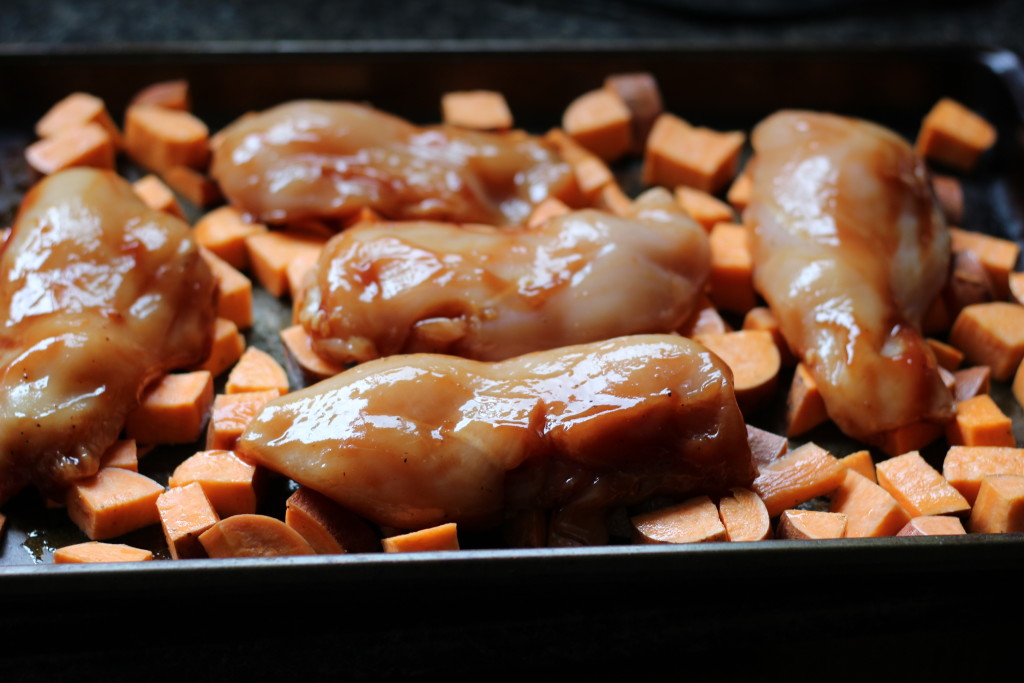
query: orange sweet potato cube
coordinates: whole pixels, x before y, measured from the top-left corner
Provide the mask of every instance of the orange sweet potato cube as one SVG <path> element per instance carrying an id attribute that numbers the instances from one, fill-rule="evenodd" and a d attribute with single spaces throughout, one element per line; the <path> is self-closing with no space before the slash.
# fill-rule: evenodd
<path id="1" fill-rule="evenodd" d="M 997 136 L 995 128 L 985 119 L 953 99 L 943 98 L 931 109 L 923 121 L 915 146 L 918 153 L 927 159 L 938 162 L 965 172 L 972 170 L 981 154 L 995 144 Z"/>
<path id="2" fill-rule="evenodd" d="M 209 371 L 201 370 L 188 373 L 168 374 L 146 392 L 140 405 L 128 415 L 125 425 L 125 434 L 141 443 L 177 444 L 195 442 L 202 433 L 213 399 L 213 377 Z"/>
<path id="3" fill-rule="evenodd" d="M 119 536 L 160 521 L 155 501 L 164 489 L 159 483 L 141 474 L 120 468 L 105 468 L 88 478 L 76 481 L 69 489 L 66 498 L 68 516 L 92 540 L 103 540 Z"/>
<path id="4" fill-rule="evenodd" d="M 513 126 L 513 117 L 504 96 L 500 92 L 485 90 L 474 90 L 472 91 L 457 91 L 445 93 L 441 101 L 443 121 L 447 124 L 474 130 L 507 130 Z"/>
<path id="5" fill-rule="evenodd" d="M 694 127 L 682 119 L 669 113 L 663 113 L 658 117 L 648 139 L 644 162 L 643 179 L 646 185 L 661 185 L 673 188 L 680 185 L 690 186 L 714 195 L 736 175 L 741 150 L 745 141 L 745 135 L 740 132 L 720 132 L 705 128 Z"/>

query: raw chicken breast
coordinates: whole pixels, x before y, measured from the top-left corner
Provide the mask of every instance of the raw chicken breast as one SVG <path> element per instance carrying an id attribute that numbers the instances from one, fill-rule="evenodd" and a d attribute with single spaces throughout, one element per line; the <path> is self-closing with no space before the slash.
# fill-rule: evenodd
<path id="1" fill-rule="evenodd" d="M 930 190 L 924 165 L 904 139 L 878 125 L 834 115 L 799 111 L 782 111 L 769 117 L 754 129 L 753 196 L 743 219 L 750 231 L 757 288 L 779 318 L 783 335 L 818 383 L 830 418 L 849 436 L 885 446 L 886 435 L 899 428 L 921 422 L 944 422 L 952 416 L 953 399 L 939 377 L 936 361 L 919 332 L 922 315 L 943 286 L 949 261 L 949 235 Z"/>
<path id="2" fill-rule="evenodd" d="M 74 168 L 44 179 L 27 194 L 0 259 L 4 279 L 0 283 L 0 369 L 0 502 L 32 483 L 52 497 L 59 497 L 66 484 L 97 471 L 100 457 L 119 436 L 127 413 L 136 406 L 145 386 L 168 370 L 201 362 L 209 351 L 215 318 L 215 285 L 185 222 L 148 208 L 133 192 L 130 185 L 112 172 Z"/>

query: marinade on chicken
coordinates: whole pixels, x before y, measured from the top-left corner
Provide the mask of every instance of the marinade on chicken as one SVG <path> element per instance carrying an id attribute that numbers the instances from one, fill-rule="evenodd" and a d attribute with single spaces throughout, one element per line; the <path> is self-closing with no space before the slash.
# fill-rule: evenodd
<path id="1" fill-rule="evenodd" d="M 290 102 L 240 119 L 224 130 L 212 156 L 211 173 L 232 205 L 257 220 L 277 224 L 316 220 L 344 219 L 367 207 L 388 219 L 475 222 L 495 225 L 516 224 L 526 218 L 534 207 L 550 196 L 577 203 L 578 191 L 574 173 L 550 143 L 519 131 L 493 133 L 472 131 L 444 125 L 421 127 L 362 104 L 307 100 Z"/>
<path id="2" fill-rule="evenodd" d="M 744 422 L 734 397 L 731 372 L 719 358 L 695 342 L 676 335 L 638 335 L 538 352 L 491 364 L 433 353 L 392 356 L 359 365 L 323 382 L 271 401 L 252 422 L 238 443 L 239 454 L 318 491 L 373 522 L 411 530 L 451 521 L 470 526 L 487 526 L 528 509 L 550 509 L 554 528 L 564 539 L 572 539 L 574 522 L 617 505 L 634 503 L 656 495 L 724 494 L 732 486 L 750 486 L 754 473 Z M 596 542 L 583 531 L 579 543 Z"/>
<path id="3" fill-rule="evenodd" d="M 781 332 L 817 382 L 830 418 L 849 436 L 881 445 L 894 430 L 917 423 L 944 422 L 952 416 L 953 401 L 938 372 L 937 362 L 920 333 L 921 316 L 944 285 L 950 256 L 949 235 L 928 184 L 925 166 L 904 139 L 879 125 L 835 115 L 802 111 L 781 111 L 756 126 L 752 138 L 754 152 L 751 201 L 743 217 L 751 236 L 755 284 L 779 319 Z"/>
<path id="4" fill-rule="evenodd" d="M 168 371 L 202 361 L 210 349 L 215 317 L 215 284 L 186 223 L 146 207 L 125 180 L 111 172 L 91 169 L 72 169 L 47 177 L 28 192 L 0 257 L 0 320 L 0 495 L 0 503 L 31 483 L 51 497 L 58 497 L 70 482 L 94 473 L 104 452 L 118 438 L 128 412 L 136 406 L 146 385 Z"/>
<path id="5" fill-rule="evenodd" d="M 532 351 L 640 333 L 670 332 L 678 328 L 694 311 L 711 269 L 706 232 L 681 211 L 666 190 L 652 190 L 636 200 L 629 216 L 619 217 L 595 210 L 581 210 L 558 216 L 534 228 L 501 229 L 433 222 L 373 223 L 358 225 L 335 236 L 324 249 L 317 268 L 296 304 L 297 318 L 307 330 L 319 355 L 336 363 L 360 362 L 397 353 L 442 352 L 480 360 L 500 360 Z"/>

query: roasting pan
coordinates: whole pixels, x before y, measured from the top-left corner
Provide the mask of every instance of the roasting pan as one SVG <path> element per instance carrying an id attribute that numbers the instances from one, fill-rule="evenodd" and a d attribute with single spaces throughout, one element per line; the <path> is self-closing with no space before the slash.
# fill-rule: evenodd
<path id="1" fill-rule="evenodd" d="M 48 510 L 30 493 L 7 506 L 8 528 L 0 542 L 0 653 L 14 667 L 36 661 L 96 671 L 113 662 L 209 673 L 320 673 L 345 668 L 353 678 L 443 671 L 580 671 L 585 665 L 627 671 L 636 655 L 654 661 L 721 655 L 726 641 L 774 651 L 779 634 L 795 628 L 823 659 L 833 638 L 872 643 L 892 640 L 940 649 L 931 634 L 1023 602 L 1017 580 L 1024 569 L 1024 535 L 802 542 L 784 541 L 667 547 L 616 545 L 597 548 L 513 550 L 494 548 L 485 536 L 460 553 L 380 554 L 241 560 L 158 561 L 123 565 L 54 566 L 49 553 L 61 544 L 85 540 L 60 510 Z M 439 121 L 442 92 L 483 88 L 504 92 L 519 126 L 540 134 L 559 123 L 566 104 L 613 73 L 650 71 L 660 84 L 666 108 L 697 125 L 746 130 L 779 108 L 809 108 L 868 118 L 912 138 L 927 110 L 942 96 L 953 97 L 986 116 L 999 129 L 999 141 L 974 174 L 964 178 L 965 227 L 1021 241 L 1024 229 L 1024 74 L 1016 55 L 993 47 L 957 46 L 720 49 L 657 44 L 444 43 L 313 43 L 305 42 L 62 48 L 0 47 L 0 228 L 11 223 L 21 195 L 34 179 L 22 160 L 35 120 L 55 102 L 74 90 L 98 94 L 118 121 L 132 95 L 146 84 L 173 78 L 189 79 L 195 113 L 215 130 L 243 113 L 297 98 L 358 99 L 424 124 Z M 282 358 L 276 332 L 289 318 L 288 306 L 261 292 L 249 341 Z M 196 448 L 170 449 L 141 460 L 142 471 L 164 479 L 176 460 Z M 1018 443 L 1024 443 L 1024 416 L 1005 386 L 993 391 L 1013 420 Z M 826 427 L 809 435 L 841 456 L 854 449 Z M 626 190 L 635 195 L 640 188 L 637 162 L 614 167 Z M 159 529 L 132 534 L 125 542 L 160 547 Z M 766 413 L 752 421 L 772 429 L 780 415 Z M 120 170 L 133 179 L 140 171 L 127 164 Z"/>

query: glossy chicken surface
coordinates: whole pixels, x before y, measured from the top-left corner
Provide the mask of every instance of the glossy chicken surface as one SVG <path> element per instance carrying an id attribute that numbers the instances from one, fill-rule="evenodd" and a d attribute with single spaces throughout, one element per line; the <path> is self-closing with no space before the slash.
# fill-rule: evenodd
<path id="1" fill-rule="evenodd" d="M 551 195 L 572 202 L 577 190 L 575 175 L 550 144 L 518 131 L 499 133 L 474 132 L 446 126 L 421 127 L 361 104 L 298 100 L 243 118 L 226 128 L 221 142 L 214 151 L 211 172 L 232 205 L 260 221 L 278 223 L 345 218 L 366 207 L 391 220 L 439 220 L 503 225 L 520 223 L 536 205 Z"/>
<path id="2" fill-rule="evenodd" d="M 635 202 L 632 216 L 623 218 L 594 210 L 577 211 L 553 218 L 535 228 L 501 229 L 430 222 L 360 224 L 334 237 L 323 250 L 315 278 L 310 280 L 297 307 L 297 316 L 310 334 L 317 353 L 337 363 L 360 362 L 396 353 L 441 352 L 482 360 L 500 360 L 532 351 L 638 333 L 667 332 L 677 329 L 693 312 L 710 270 L 708 242 L 704 231 L 676 206 L 670 194 L 661 190 L 647 193 Z"/>
<path id="3" fill-rule="evenodd" d="M 752 139 L 755 153 L 752 198 L 743 220 L 750 229 L 755 268 L 755 285 L 778 316 L 783 334 L 818 383 L 829 415 L 847 435 L 878 444 L 892 430 L 919 422 L 941 422 L 952 416 L 953 400 L 939 377 L 935 359 L 919 332 L 922 315 L 944 283 L 949 259 L 949 236 L 930 191 L 923 165 L 903 139 L 878 125 L 834 115 L 785 110 L 766 119 L 755 129 Z"/>
<path id="4" fill-rule="evenodd" d="M 723 362 L 697 343 L 675 335 L 641 335 L 529 354 L 502 362 L 488 363 L 434 354 L 395 356 L 365 363 L 318 384 L 268 403 L 239 441 L 240 454 L 316 490 L 374 522 L 411 530 L 449 521 L 484 527 L 528 509 L 551 508 L 554 519 L 572 520 L 578 510 L 603 511 L 612 505 L 636 502 L 655 494 L 678 495 L 721 492 L 751 483 L 753 471 L 744 423 L 734 398 L 731 374 Z"/>
<path id="5" fill-rule="evenodd" d="M 0 259 L 0 317 L 4 322 L 0 337 L 0 502 L 30 483 L 55 498 L 69 482 L 97 471 L 101 454 L 119 437 L 127 413 L 134 408 L 145 385 L 170 369 L 198 363 L 207 355 L 213 332 L 215 285 L 185 222 L 146 207 L 125 181 L 111 172 L 75 168 L 44 179 L 27 194 Z"/>

